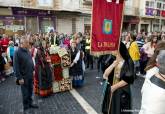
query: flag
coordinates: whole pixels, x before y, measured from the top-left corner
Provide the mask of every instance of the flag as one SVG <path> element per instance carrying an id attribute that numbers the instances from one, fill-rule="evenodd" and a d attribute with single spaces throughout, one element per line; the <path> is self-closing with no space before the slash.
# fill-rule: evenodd
<path id="1" fill-rule="evenodd" d="M 93 0 L 92 18 L 92 22 L 91 41 L 91 54 L 95 55 L 99 55 L 111 53 L 113 51 L 119 50 L 118 49 L 122 24 L 123 16 L 124 0 Z"/>

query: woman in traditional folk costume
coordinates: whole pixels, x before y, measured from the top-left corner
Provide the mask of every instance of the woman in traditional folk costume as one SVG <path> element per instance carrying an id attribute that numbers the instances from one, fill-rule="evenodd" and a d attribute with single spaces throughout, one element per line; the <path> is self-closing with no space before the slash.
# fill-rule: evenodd
<path id="1" fill-rule="evenodd" d="M 52 84 L 52 73 L 50 63 L 51 62 L 50 59 L 49 53 L 47 49 L 46 42 L 47 41 L 42 41 L 42 43 L 37 50 L 36 56 L 35 59 L 35 68 L 34 85 L 34 93 L 42 97 L 45 97 L 51 95 L 53 93 Z"/>
<path id="2" fill-rule="evenodd" d="M 71 75 L 73 79 L 72 83 L 73 81 L 72 85 L 73 83 L 73 87 L 81 87 L 83 85 L 84 79 L 83 72 L 82 63 L 80 55 L 80 50 L 75 47 L 77 47 L 76 44 L 76 40 L 71 40 L 71 47 L 70 51 L 71 57 L 71 63 L 72 63 L 69 71 L 70 77 Z"/>
<path id="3" fill-rule="evenodd" d="M 106 87 L 104 93 L 104 97 L 102 106 L 102 110 L 103 114 L 130 114 L 132 113 L 128 110 L 131 110 L 131 94 L 130 85 L 133 83 L 134 79 L 134 64 L 125 45 L 122 43 L 120 43 L 120 48 L 118 52 L 116 54 L 116 58 L 113 57 L 112 56 L 110 61 L 109 59 L 110 65 L 105 71 L 103 76 L 106 81 Z"/>

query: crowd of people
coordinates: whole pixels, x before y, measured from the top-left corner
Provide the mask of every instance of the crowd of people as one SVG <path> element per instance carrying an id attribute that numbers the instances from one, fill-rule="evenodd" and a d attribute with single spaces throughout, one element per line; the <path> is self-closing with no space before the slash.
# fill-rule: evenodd
<path id="1" fill-rule="evenodd" d="M 120 47 L 117 53 L 113 53 L 106 55 L 100 56 L 98 63 L 100 63 L 103 74 L 103 78 L 105 79 L 103 88 L 104 90 L 103 95 L 102 110 L 103 114 L 131 114 L 134 110 L 131 105 L 131 90 L 130 86 L 138 76 L 145 76 L 145 81 L 142 88 L 142 98 L 141 109 L 139 109 L 139 114 L 164 114 L 165 112 L 162 108 L 165 103 L 165 99 L 164 95 L 165 91 L 165 64 L 164 60 L 165 54 L 165 43 L 164 39 L 165 35 L 164 33 L 160 33 L 154 32 L 151 34 L 146 34 L 145 32 L 141 32 L 137 34 L 129 32 L 123 36 L 120 45 Z"/>
<path id="2" fill-rule="evenodd" d="M 47 50 L 47 52 L 48 52 L 51 45 L 55 45 L 66 48 L 68 50 L 71 52 L 75 51 L 74 53 L 70 53 L 74 55 L 77 54 L 77 52 L 79 56 L 77 57 L 78 59 L 80 55 L 82 57 L 80 58 L 86 59 L 87 67 L 92 63 L 91 68 L 93 68 L 93 62 L 91 63 L 92 59 L 90 54 L 89 48 L 90 50 L 90 45 L 89 38 L 90 40 L 89 33 L 82 34 L 82 33 L 73 34 L 67 35 L 69 34 L 60 34 L 56 32 L 50 31 L 50 33 L 48 34 L 41 34 L 37 33 L 35 34 L 31 34 L 27 33 L 27 34 L 23 36 L 16 34 L 13 36 L 9 36 L 5 34 L 1 35 L 0 36 L 0 62 L 1 66 L 0 71 L 0 83 L 4 81 L 9 75 L 13 75 L 13 68 L 12 70 L 14 53 L 18 48 L 20 45 L 21 47 L 21 40 L 24 36 L 28 37 L 30 43 L 30 47 L 32 54 L 32 55 L 36 57 L 33 57 L 33 61 L 36 65 L 37 67 L 39 64 L 36 55 L 37 54 L 36 52 L 38 49 L 38 53 L 41 52 L 43 52 L 43 50 Z M 85 69 L 84 66 L 84 60 L 83 63 L 83 69 Z M 43 44 L 47 46 L 44 48 Z M 74 56 L 72 56 L 72 59 L 74 59 Z M 74 46 L 74 42 L 75 44 L 77 46 Z M 78 53 L 79 51 L 79 49 L 81 53 Z M 10 66 L 10 71 L 8 70 Z M 86 40 L 87 38 L 87 42 L 86 44 Z M 76 52 L 75 50 L 74 48 L 76 48 Z M 72 65 L 73 67 L 75 66 L 73 65 Z M 40 56 L 42 55 L 38 55 Z M 41 54 L 43 55 L 42 53 Z M 87 58 L 84 58 L 85 57 Z M 91 59 L 88 59 L 89 58 Z"/>
<path id="3" fill-rule="evenodd" d="M 123 39 L 123 42 L 127 47 L 131 57 L 133 60 L 135 64 L 135 68 L 137 76 L 138 75 L 142 75 L 140 74 L 144 75 L 146 74 L 145 70 L 144 70 L 147 64 L 147 63 L 152 56 L 153 56 L 155 49 L 156 46 L 159 41 L 165 41 L 164 39 L 165 35 L 162 31 L 162 33 L 157 32 L 149 33 L 141 32 L 137 34 L 135 32 L 134 34 L 128 33 L 125 37 L 125 39 Z"/>
<path id="4" fill-rule="evenodd" d="M 103 77 L 105 81 L 104 100 L 103 98 L 102 112 L 105 114 L 122 114 L 124 110 L 131 110 L 131 91 L 130 86 L 138 76 L 145 76 L 146 78 L 142 90 L 142 104 L 140 114 L 154 114 L 164 105 L 160 103 L 159 108 L 155 106 L 151 112 L 149 112 L 151 108 L 150 103 L 153 99 L 147 100 L 146 95 L 150 94 L 147 91 L 152 88 L 148 84 L 152 83 L 159 86 L 160 88 L 153 90 L 153 92 L 160 93 L 160 95 L 163 95 L 164 90 L 159 90 L 161 87 L 164 88 L 165 74 L 164 63 L 163 59 L 164 55 L 165 43 L 165 34 L 157 32 L 149 33 L 142 32 L 138 33 L 134 32 L 129 32 L 122 34 L 119 51 L 113 53 L 97 57 L 93 57 L 90 53 L 90 34 L 88 33 L 83 34 L 79 32 L 75 34 L 60 34 L 51 30 L 50 33 L 46 34 L 30 34 L 28 33 L 22 36 L 16 34 L 12 37 L 8 37 L 7 35 L 3 34 L 0 39 L 0 83 L 4 81 L 9 76 L 13 76 L 14 74 L 17 78 L 16 83 L 21 86 L 22 93 L 23 97 L 23 105 L 25 110 L 31 107 L 36 108 L 38 107 L 32 103 L 32 90 L 36 95 L 44 97 L 53 94 L 52 77 L 52 70 L 49 50 L 52 45 L 63 47 L 67 49 L 71 56 L 71 63 L 69 71 L 69 74 L 72 78 L 73 87 L 79 87 L 83 86 L 84 82 L 84 72 L 86 68 L 93 69 L 94 65 L 94 58 L 97 58 L 97 66 L 99 72 L 102 71 Z M 158 102 L 161 100 L 165 102 L 165 98 L 158 99 L 159 94 L 154 97 Z M 161 84 L 155 83 L 159 81 Z"/>
<path id="5" fill-rule="evenodd" d="M 17 49 L 18 45 L 14 45 L 14 42 L 7 37 L 8 36 L 4 34 L 1 36 L 0 43 L 0 83 L 4 81 L 5 81 L 8 76 L 12 76 L 13 74 L 13 68 L 9 66 L 13 66 L 13 61 L 14 51 Z"/>
<path id="6" fill-rule="evenodd" d="M 21 89 L 23 98 L 23 104 L 24 110 L 26 110 L 30 108 L 37 108 L 37 106 L 33 104 L 32 103 L 32 94 L 34 89 L 34 94 L 38 96 L 45 97 L 50 96 L 53 92 L 53 79 L 53 74 L 50 56 L 50 49 L 52 45 L 54 46 L 58 46 L 66 49 L 69 53 L 71 57 L 71 63 L 69 71 L 69 74 L 72 79 L 72 83 L 73 87 L 82 87 L 84 83 L 84 77 L 85 65 L 84 61 L 86 56 L 88 57 L 90 56 L 89 51 L 90 42 L 89 41 L 89 33 L 84 34 L 80 33 L 73 34 L 69 35 L 59 34 L 56 32 L 50 31 L 50 33 L 46 34 L 27 34 L 20 36 L 16 34 L 12 37 L 8 37 L 8 36 L 4 34 L 1 36 L 0 43 L 0 78 L 0 82 L 4 82 L 6 78 L 11 75 L 16 77 L 16 83 L 17 85 L 21 85 Z M 88 40 L 88 44 L 86 46 L 86 39 Z M 87 63 L 90 63 L 87 58 Z"/>

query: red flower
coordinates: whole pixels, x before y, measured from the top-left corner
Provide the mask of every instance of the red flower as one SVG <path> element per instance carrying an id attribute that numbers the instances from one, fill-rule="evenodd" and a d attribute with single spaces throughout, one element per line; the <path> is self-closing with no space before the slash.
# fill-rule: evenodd
<path id="1" fill-rule="evenodd" d="M 63 78 L 62 74 L 62 70 L 61 66 L 54 66 L 54 77 L 55 81 L 61 81 Z"/>
<path id="2" fill-rule="evenodd" d="M 50 55 L 50 56 L 52 64 L 60 64 L 61 63 L 61 59 L 58 54 L 54 54 Z"/>

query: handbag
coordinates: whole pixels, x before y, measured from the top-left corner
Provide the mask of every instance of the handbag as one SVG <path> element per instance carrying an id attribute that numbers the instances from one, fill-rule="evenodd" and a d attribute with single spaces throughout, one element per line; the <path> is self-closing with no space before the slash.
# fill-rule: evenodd
<path id="1" fill-rule="evenodd" d="M 106 80 L 103 85 L 103 97 L 102 108 L 102 112 L 103 114 L 107 114 L 109 110 L 110 101 L 111 95 L 111 87 L 110 83 Z"/>

